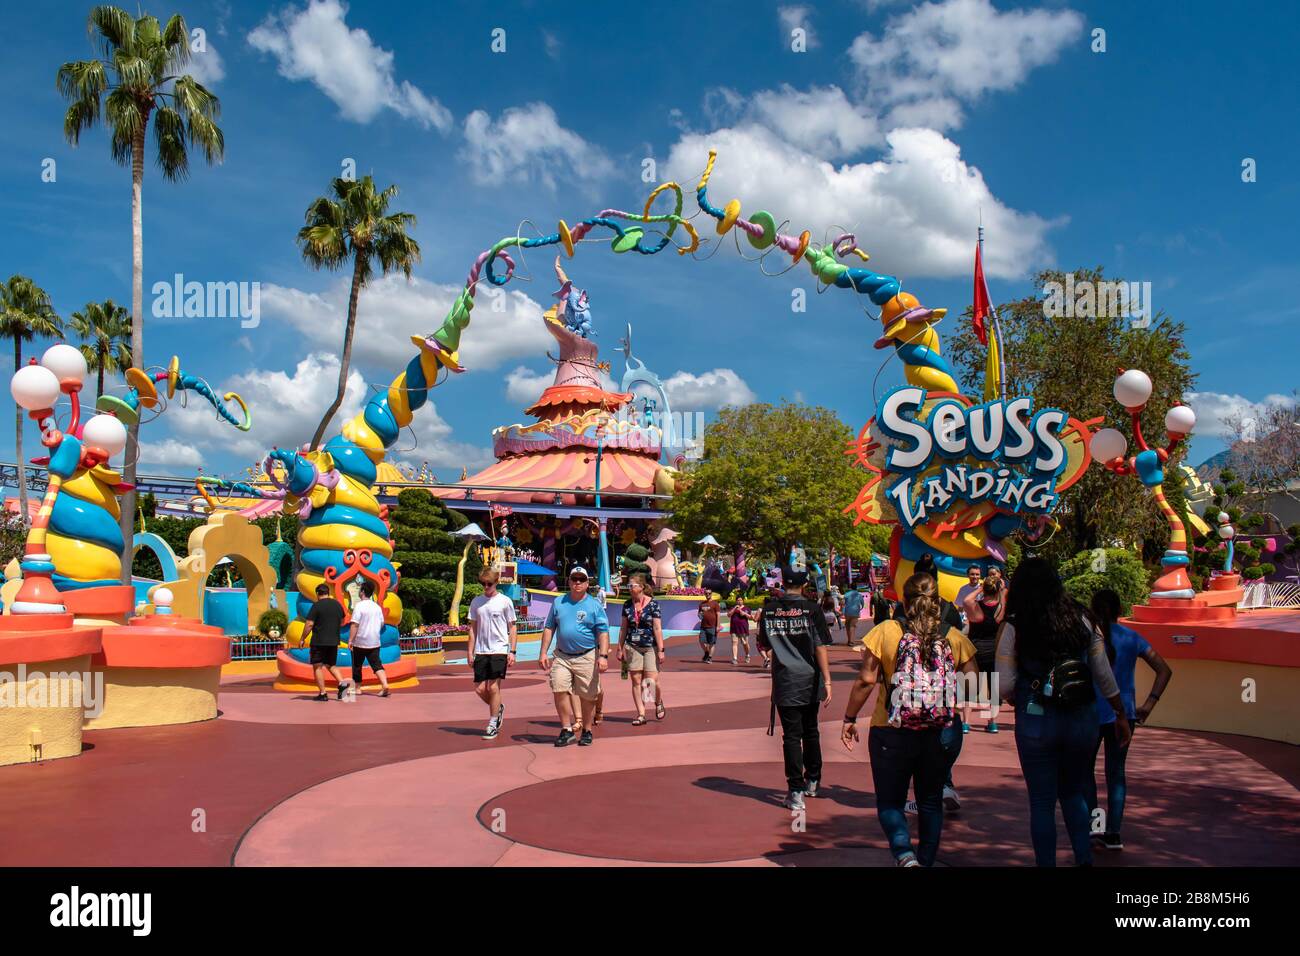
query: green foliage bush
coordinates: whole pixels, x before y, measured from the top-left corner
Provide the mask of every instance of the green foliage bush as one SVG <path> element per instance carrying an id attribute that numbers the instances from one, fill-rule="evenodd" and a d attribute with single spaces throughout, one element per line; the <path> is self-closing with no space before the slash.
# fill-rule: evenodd
<path id="1" fill-rule="evenodd" d="M 423 623 L 423 618 L 421 612 L 413 608 L 408 607 L 404 607 L 402 613 L 399 625 L 399 634 L 404 636 L 410 634 Z"/>
<path id="2" fill-rule="evenodd" d="M 1144 600 L 1150 592 L 1150 576 L 1146 568 L 1135 554 L 1120 548 L 1083 550 L 1062 564 L 1060 571 L 1067 593 L 1082 604 L 1089 605 L 1093 594 L 1108 587 L 1119 595 L 1124 613 L 1128 613 L 1131 606 Z"/>
<path id="3" fill-rule="evenodd" d="M 269 609 L 262 613 L 258 620 L 258 632 L 267 637 L 272 629 L 278 629 L 283 636 L 288 624 L 288 618 L 284 612 L 277 609 Z"/>

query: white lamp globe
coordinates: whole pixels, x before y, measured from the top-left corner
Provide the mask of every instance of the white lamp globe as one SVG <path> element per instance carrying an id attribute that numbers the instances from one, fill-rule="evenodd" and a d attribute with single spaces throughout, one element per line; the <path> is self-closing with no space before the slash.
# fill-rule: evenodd
<path id="1" fill-rule="evenodd" d="M 152 597 L 155 607 L 166 608 L 170 608 L 174 600 L 174 594 L 169 588 L 163 587 L 159 587 L 154 590 Z"/>
<path id="2" fill-rule="evenodd" d="M 1171 434 L 1184 435 L 1190 434 L 1196 425 L 1196 417 L 1192 408 L 1185 405 L 1177 405 L 1170 408 L 1165 417 L 1166 430 Z"/>
<path id="3" fill-rule="evenodd" d="M 1150 397 L 1152 392 L 1152 384 L 1150 379 L 1143 371 L 1136 369 L 1129 369 L 1118 376 L 1115 382 L 1113 392 L 1116 399 L 1120 404 L 1129 409 L 1138 408 L 1144 405 Z"/>
<path id="4" fill-rule="evenodd" d="M 1233 538 L 1235 534 L 1235 530 L 1231 524 L 1221 524 L 1217 530 L 1218 536 L 1224 540 L 1229 540 Z"/>
<path id="5" fill-rule="evenodd" d="M 41 365 L 28 365 L 19 369 L 12 377 L 10 388 L 15 402 L 23 408 L 29 411 L 53 408 L 61 393 L 58 379 L 53 372 Z"/>
<path id="6" fill-rule="evenodd" d="M 84 381 L 88 371 L 86 360 L 80 351 L 74 347 L 65 343 L 61 343 L 52 346 L 42 355 L 41 364 L 52 372 L 60 381 L 73 380 L 79 385 Z"/>
<path id="7" fill-rule="evenodd" d="M 83 441 L 88 445 L 102 449 L 111 457 L 116 456 L 125 448 L 127 440 L 127 429 L 115 416 L 104 414 L 92 416 L 85 424 L 82 435 Z"/>
<path id="8" fill-rule="evenodd" d="M 1089 446 L 1093 458 L 1103 463 L 1107 463 L 1122 457 L 1125 453 L 1127 446 L 1127 439 L 1121 432 L 1112 428 L 1098 430 L 1092 437 Z"/>

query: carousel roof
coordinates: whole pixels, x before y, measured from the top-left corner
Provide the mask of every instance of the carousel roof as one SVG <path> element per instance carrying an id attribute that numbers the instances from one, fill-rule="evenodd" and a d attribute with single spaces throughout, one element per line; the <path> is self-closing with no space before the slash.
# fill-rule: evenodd
<path id="1" fill-rule="evenodd" d="M 554 450 L 535 454 L 515 456 L 501 460 L 483 470 L 464 483 L 468 487 L 497 486 L 592 489 L 585 499 L 595 492 L 596 457 L 595 453 Z M 600 488 L 601 494 L 635 496 L 654 494 L 654 476 L 660 465 L 656 458 L 612 449 L 601 454 Z M 554 503 L 554 493 L 484 491 L 482 497 L 501 503 Z M 462 497 L 464 492 L 452 486 L 432 490 L 435 495 L 447 499 Z M 579 494 L 561 495 L 561 504 L 574 505 Z"/>

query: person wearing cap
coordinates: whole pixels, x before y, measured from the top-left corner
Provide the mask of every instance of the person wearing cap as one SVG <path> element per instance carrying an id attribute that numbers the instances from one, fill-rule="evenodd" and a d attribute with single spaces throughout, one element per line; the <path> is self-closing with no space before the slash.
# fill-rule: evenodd
<path id="1" fill-rule="evenodd" d="M 831 683 L 827 648 L 833 642 L 823 614 L 815 603 L 801 596 L 800 590 L 807 578 L 807 573 L 785 570 L 783 584 L 765 602 L 759 624 L 757 643 L 771 652 L 772 666 L 771 712 L 768 733 L 773 734 L 776 717 L 780 716 L 783 733 L 783 751 L 788 790 L 785 806 L 794 811 L 804 810 L 804 796 L 816 797 L 819 791 L 822 763 L 818 724 L 819 709 L 831 701 Z"/>
<path id="2" fill-rule="evenodd" d="M 577 735 L 579 747 L 593 744 L 592 729 L 597 701 L 600 695 L 600 675 L 608 668 L 609 646 L 609 625 L 605 607 L 588 593 L 589 575 L 585 568 L 576 565 L 568 574 L 569 591 L 553 602 L 545 622 L 541 641 L 539 666 L 548 673 L 557 713 L 561 722 L 561 731 L 555 742 L 556 747 L 567 746 Z M 575 716 L 569 693 L 579 696 L 582 722 L 580 736 L 574 732 Z M 553 637 L 556 645 L 554 660 L 548 654 Z"/>

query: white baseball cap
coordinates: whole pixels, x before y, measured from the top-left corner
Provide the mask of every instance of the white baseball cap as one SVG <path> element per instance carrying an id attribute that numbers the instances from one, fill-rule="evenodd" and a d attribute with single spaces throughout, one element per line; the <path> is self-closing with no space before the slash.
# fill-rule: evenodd
<path id="1" fill-rule="evenodd" d="M 588 579 L 591 577 L 583 566 L 576 566 L 570 570 L 569 577 L 580 575 L 584 578 Z"/>

